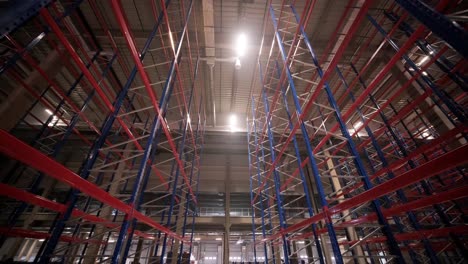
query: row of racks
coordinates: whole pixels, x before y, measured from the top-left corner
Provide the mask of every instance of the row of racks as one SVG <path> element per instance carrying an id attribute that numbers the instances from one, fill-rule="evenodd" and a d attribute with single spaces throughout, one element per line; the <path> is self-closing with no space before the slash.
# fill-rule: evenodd
<path id="1" fill-rule="evenodd" d="M 466 215 L 468 144 L 467 146 L 468 88 L 466 52 L 468 45 L 466 24 L 457 24 L 456 1 L 437 1 L 430 7 L 417 0 L 407 1 L 357 1 L 349 0 L 327 47 L 321 47 L 321 56 L 317 55 L 307 27 L 316 3 L 308 0 L 301 15 L 289 1 L 271 1 L 266 18 L 264 32 L 273 32 L 273 41 L 265 38 L 257 67 L 261 91 L 251 98 L 249 118 L 247 122 L 248 131 L 253 240 L 255 259 L 267 263 L 462 263 L 468 260 Z"/>
<path id="2" fill-rule="evenodd" d="M 32 249 L 27 258 L 32 258 L 38 263 L 125 263 L 129 261 L 151 263 L 164 263 L 167 257 L 173 263 L 185 263 L 192 248 L 194 221 L 197 211 L 198 182 L 205 123 L 203 80 L 199 77 L 198 42 L 196 35 L 197 20 L 193 0 L 167 1 L 152 1 L 149 7 L 153 15 L 152 28 L 144 43 L 133 38 L 125 1 L 116 0 L 103 2 L 92 0 L 88 1 L 55 1 L 31 10 L 30 18 L 13 30 L 9 29 L 2 37 L 1 79 L 12 88 L 2 106 L 6 108 L 0 135 L 0 151 L 8 159 L 2 172 L 0 194 L 7 210 L 2 211 L 1 243 L 14 241 L 8 254 L 13 258 L 21 244 L 21 239 L 11 240 L 11 237 L 27 237 L 36 239 L 29 247 L 40 249 L 36 252 Z M 98 39 L 93 32 L 97 26 L 103 30 L 105 38 Z M 29 1 L 34 8 L 38 1 Z"/>

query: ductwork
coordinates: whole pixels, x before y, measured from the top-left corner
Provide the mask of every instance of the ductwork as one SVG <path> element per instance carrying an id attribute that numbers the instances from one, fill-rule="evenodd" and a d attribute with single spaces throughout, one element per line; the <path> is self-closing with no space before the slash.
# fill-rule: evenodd
<path id="1" fill-rule="evenodd" d="M 202 0 L 203 17 L 204 27 L 205 51 L 205 58 L 206 62 L 210 69 L 210 85 L 211 101 L 213 113 L 212 112 L 213 122 L 213 127 L 216 127 L 216 108 L 214 86 L 214 76 L 215 54 L 215 47 L 214 24 L 214 15 L 213 0 Z"/>

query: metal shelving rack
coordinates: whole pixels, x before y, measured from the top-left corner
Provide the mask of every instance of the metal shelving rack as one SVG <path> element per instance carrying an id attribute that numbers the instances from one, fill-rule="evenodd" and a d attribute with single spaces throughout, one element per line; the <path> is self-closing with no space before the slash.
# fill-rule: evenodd
<path id="1" fill-rule="evenodd" d="M 29 1 L 30 12 L 13 17 L 18 28 L 34 28 L 30 34 L 10 28 L 2 28 L 3 43 L 10 55 L 2 57 L 1 75 L 27 93 L 35 100 L 20 121 L 8 131 L 0 130 L 1 153 L 11 159 L 6 176 L 2 178 L 0 194 L 10 199 L 8 226 L 1 229 L 2 241 L 11 236 L 45 239 L 35 259 L 39 264 L 57 261 L 69 263 L 93 263 L 97 259 L 102 262 L 123 263 L 129 260 L 161 263 L 168 257 L 176 258 L 177 263 L 185 262 L 179 253 L 191 251 L 197 200 L 199 171 L 205 123 L 204 98 L 199 70 L 198 39 L 190 41 L 190 24 L 197 26 L 193 0 L 151 2 L 154 18 L 154 27 L 142 49 L 138 50 L 120 0 L 108 1 L 112 8 L 112 14 L 122 33 L 112 35 L 96 1 L 54 1 L 50 3 Z M 82 142 L 80 150 L 85 158 L 79 171 L 72 171 L 56 160 L 61 152 L 72 140 Z M 112 52 L 103 50 L 93 36 L 80 9 L 89 8 L 107 35 Z M 57 213 L 49 231 L 33 231 L 29 225 L 42 213 Z M 65 66 L 52 74 L 41 61 L 48 60 L 52 53 Z M 65 197 L 58 197 L 46 186 L 56 181 L 67 191 Z M 35 136 L 26 142 L 17 138 L 25 126 L 34 131 Z M 26 75 L 33 70 L 45 89 L 33 87 Z M 123 37 L 129 56 L 113 42 L 115 37 Z M 25 214 L 31 218 L 20 227 L 16 225 Z M 120 72 L 127 78 L 122 81 L 119 77 Z M 145 56 L 157 54 L 150 59 L 144 60 Z M 128 70 L 128 58 L 133 68 Z"/>
<path id="2" fill-rule="evenodd" d="M 466 198 L 467 128 L 466 71 L 467 31 L 456 22 L 456 15 L 448 15 L 457 4 L 451 1 L 438 1 L 431 7 L 419 0 L 403 1 L 364 1 L 350 0 L 321 58 L 314 51 L 314 40 L 309 38 L 307 26 L 316 2 L 308 1 L 300 16 L 290 1 L 270 1 L 264 31 L 272 33 L 274 40 L 264 39 L 257 67 L 261 91 L 252 97 L 250 116 L 247 120 L 251 182 L 252 226 L 256 263 L 317 263 L 407 263 L 463 263 L 466 259 Z M 363 55 L 371 49 L 371 56 Z M 350 50 L 353 56 L 344 56 Z M 385 60 L 379 64 L 377 57 Z"/>

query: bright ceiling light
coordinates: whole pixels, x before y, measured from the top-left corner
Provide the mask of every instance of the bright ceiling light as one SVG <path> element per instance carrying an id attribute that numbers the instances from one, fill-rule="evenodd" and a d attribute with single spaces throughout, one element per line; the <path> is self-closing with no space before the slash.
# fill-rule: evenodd
<path id="1" fill-rule="evenodd" d="M 237 116 L 235 114 L 231 114 L 230 118 L 229 119 L 230 125 L 232 126 L 236 126 L 237 124 Z"/>
<path id="2" fill-rule="evenodd" d="M 222 241 L 222 238 L 218 237 L 214 240 L 218 241 Z"/>
<path id="3" fill-rule="evenodd" d="M 430 58 L 429 56 L 425 56 L 415 65 L 420 66 L 422 65 L 429 60 Z"/>
<path id="4" fill-rule="evenodd" d="M 357 123 L 353 126 L 357 129 L 359 128 L 363 125 L 362 121 L 360 121 L 356 122 Z"/>
<path id="5" fill-rule="evenodd" d="M 243 33 L 241 33 L 238 37 L 236 41 L 236 52 L 238 57 L 240 57 L 244 56 L 246 51 L 247 45 L 247 38 L 245 34 Z"/>
<path id="6" fill-rule="evenodd" d="M 47 109 L 45 109 L 45 112 L 50 115 L 54 114 L 53 113 L 51 110 Z"/>
<path id="7" fill-rule="evenodd" d="M 230 130 L 231 132 L 235 132 L 237 129 L 237 121 L 238 123 L 237 116 L 235 114 L 231 114 L 229 118 L 229 124 Z"/>

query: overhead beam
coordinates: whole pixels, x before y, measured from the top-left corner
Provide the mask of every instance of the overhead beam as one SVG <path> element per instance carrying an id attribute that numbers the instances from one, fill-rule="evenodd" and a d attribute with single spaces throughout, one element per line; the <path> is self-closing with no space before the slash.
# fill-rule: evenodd
<path id="1" fill-rule="evenodd" d="M 0 130 L 0 152 L 11 158 L 19 161 L 60 181 L 65 183 L 99 201 L 129 215 L 143 223 L 164 233 L 171 237 L 188 242 L 183 238 L 166 227 L 156 222 L 149 217 L 134 209 L 134 207 L 127 204 L 106 192 L 90 182 L 82 178 L 61 164 L 50 158 L 34 148 L 29 146 L 3 130 Z"/>

